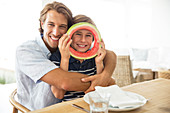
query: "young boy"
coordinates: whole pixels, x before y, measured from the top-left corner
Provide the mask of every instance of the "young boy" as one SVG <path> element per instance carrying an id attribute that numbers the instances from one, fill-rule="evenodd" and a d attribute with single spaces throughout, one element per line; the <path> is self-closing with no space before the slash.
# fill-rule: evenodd
<path id="1" fill-rule="evenodd" d="M 102 48 L 99 48 L 97 55 L 95 58 L 87 59 L 88 60 L 81 59 L 77 59 L 70 56 L 69 47 L 70 46 L 77 51 L 81 52 L 85 52 L 89 50 L 93 41 L 93 35 L 90 31 L 82 29 L 80 30 L 78 30 L 73 34 L 72 39 L 68 44 L 68 38 L 62 39 L 59 40 L 59 50 L 58 50 L 53 54 L 52 55 L 50 59 L 52 61 L 61 68 L 66 71 L 77 72 L 84 74 L 91 75 L 95 75 L 96 73 L 98 74 L 102 72 L 104 67 L 103 62 L 104 56 L 105 58 L 106 52 L 105 47 L 103 41 L 98 43 L 102 45 Z M 51 89 L 55 97 L 61 97 L 58 99 L 62 99 L 62 97 L 64 101 L 66 100 L 70 100 L 74 98 L 79 98 L 83 96 L 85 94 L 82 92 L 68 92 L 59 90 L 63 93 L 57 93 L 60 91 L 56 88 L 57 87 L 51 86 Z M 95 26 L 94 22 L 88 17 L 84 15 L 78 15 L 73 18 L 74 25 L 75 24 L 81 22 L 87 22 Z M 66 92 L 65 95 L 59 96 L 57 95 L 62 94 L 64 94 L 64 92 Z"/>

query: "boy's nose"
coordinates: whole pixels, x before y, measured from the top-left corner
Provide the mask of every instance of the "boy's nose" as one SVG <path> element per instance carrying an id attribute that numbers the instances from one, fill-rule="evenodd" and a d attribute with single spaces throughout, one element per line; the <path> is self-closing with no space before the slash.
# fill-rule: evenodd
<path id="1" fill-rule="evenodd" d="M 85 36 L 82 36 L 81 41 L 84 42 L 85 42 Z"/>

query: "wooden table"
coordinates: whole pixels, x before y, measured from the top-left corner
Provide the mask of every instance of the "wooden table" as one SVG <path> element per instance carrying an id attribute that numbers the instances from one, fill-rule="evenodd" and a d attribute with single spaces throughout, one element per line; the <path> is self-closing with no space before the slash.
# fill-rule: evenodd
<path id="1" fill-rule="evenodd" d="M 161 78 L 157 79 L 155 79 L 150 81 L 140 82 L 142 83 L 137 83 L 123 87 L 122 88 L 123 90 L 128 91 L 134 92 L 139 94 L 143 96 L 147 99 L 149 99 L 149 101 L 143 106 L 142 107 L 132 111 L 125 112 L 121 112 L 109 111 L 109 113 L 170 113 L 170 80 Z M 42 109 L 30 112 L 28 113 L 85 113 L 85 112 L 73 107 L 72 106 L 73 102 L 75 104 L 77 104 L 87 109 L 89 109 L 89 106 L 82 98 L 71 101 L 69 101 L 53 105 Z"/>

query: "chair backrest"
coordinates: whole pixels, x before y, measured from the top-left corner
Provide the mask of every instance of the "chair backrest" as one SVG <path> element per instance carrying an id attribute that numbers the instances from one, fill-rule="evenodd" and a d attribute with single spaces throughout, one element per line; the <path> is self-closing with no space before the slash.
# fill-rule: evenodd
<path id="1" fill-rule="evenodd" d="M 120 87 L 128 85 L 134 83 L 134 77 L 133 79 L 132 69 L 131 65 L 130 56 L 117 56 L 117 62 L 116 67 L 114 71 L 112 76 L 115 78 L 116 82 L 116 84 Z"/>
<path id="2" fill-rule="evenodd" d="M 15 89 L 11 94 L 9 98 L 10 103 L 13 105 L 13 113 L 18 113 L 18 110 L 22 112 L 23 113 L 25 113 L 31 111 L 19 103 L 15 100 L 15 96 L 17 92 L 17 89 Z"/>

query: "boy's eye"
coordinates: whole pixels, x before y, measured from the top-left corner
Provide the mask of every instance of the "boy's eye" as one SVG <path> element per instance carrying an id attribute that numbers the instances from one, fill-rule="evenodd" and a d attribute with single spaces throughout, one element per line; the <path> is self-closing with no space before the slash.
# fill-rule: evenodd
<path id="1" fill-rule="evenodd" d="M 86 35 L 86 37 L 93 37 L 90 35 Z"/>

